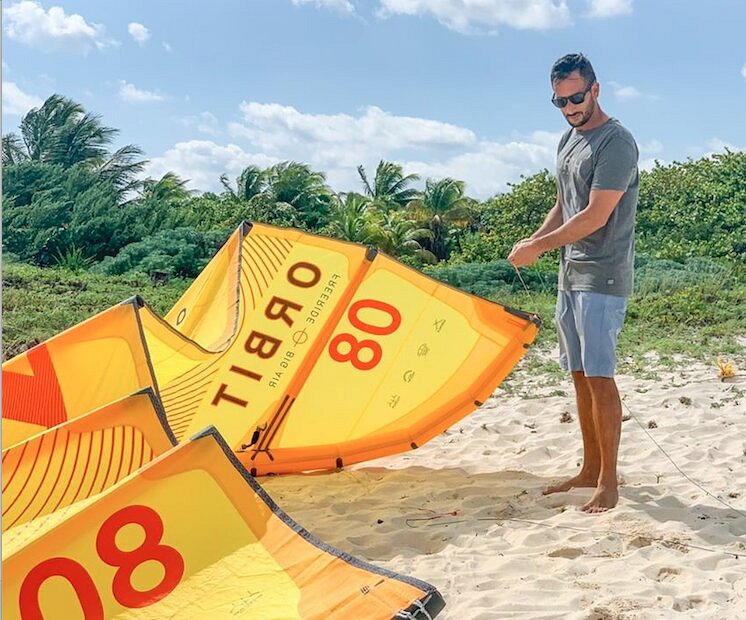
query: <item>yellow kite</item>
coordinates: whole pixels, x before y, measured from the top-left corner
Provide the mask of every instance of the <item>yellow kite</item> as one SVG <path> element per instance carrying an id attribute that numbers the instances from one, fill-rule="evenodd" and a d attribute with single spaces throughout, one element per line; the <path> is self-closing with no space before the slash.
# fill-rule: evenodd
<path id="1" fill-rule="evenodd" d="M 535 337 L 539 318 L 467 294 L 437 282 L 369 248 L 291 230 L 246 223 L 236 231 L 164 319 L 136 296 L 46 341 L 3 365 L 2 430 L 3 618 L 162 618 L 394 618 L 421 620 L 434 618 L 445 603 L 432 585 L 377 568 L 324 545 L 283 513 L 253 479 L 251 475 L 329 469 L 419 446 L 479 406 L 510 371 Z"/>
<path id="2" fill-rule="evenodd" d="M 150 389 L 146 389 L 49 429 L 35 436 L 2 451 L 2 526 L 3 532 L 96 495 L 138 469 L 176 444 L 158 400 Z"/>
<path id="3" fill-rule="evenodd" d="M 247 620 L 290 619 L 372 619 L 395 618 L 420 620 L 433 619 L 445 604 L 434 586 L 373 566 L 325 545 L 279 509 L 249 474 L 215 430 L 210 428 L 161 455 L 134 474 L 103 492 L 97 500 L 47 526 L 40 534 L 34 521 L 19 527 L 14 545 L 3 544 L 2 619 L 33 618 L 148 618 L 152 619 L 231 618 Z"/>
<path id="4" fill-rule="evenodd" d="M 136 297 L 68 330 L 3 365 L 3 447 L 16 444 L 47 429 L 147 387 L 161 400 L 171 430 L 179 441 L 213 424 L 253 475 L 334 468 L 420 446 L 479 406 L 516 364 L 536 335 L 539 318 L 450 288 L 370 248 L 297 231 L 258 224 L 242 224 L 166 316 L 162 319 Z"/>

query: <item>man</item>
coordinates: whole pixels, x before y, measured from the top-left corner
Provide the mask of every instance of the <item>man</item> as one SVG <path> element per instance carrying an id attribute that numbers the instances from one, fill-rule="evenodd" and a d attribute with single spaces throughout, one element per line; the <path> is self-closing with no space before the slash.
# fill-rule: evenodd
<path id="1" fill-rule="evenodd" d="M 556 318 L 560 348 L 560 364 L 572 374 L 583 441 L 583 464 L 578 474 L 561 483 L 545 488 L 545 494 L 568 490 L 574 487 L 595 487 L 592 497 L 580 509 L 589 513 L 605 512 L 618 504 L 617 459 L 621 430 L 621 402 L 614 378 L 616 341 L 624 320 L 628 296 L 632 293 L 634 258 L 634 220 L 639 190 L 638 149 L 632 136 L 618 121 L 604 113 L 598 102 L 600 88 L 589 60 L 583 54 L 569 54 L 557 60 L 551 69 L 552 101 L 561 111 L 570 126 L 559 142 L 557 160 L 557 199 L 540 228 L 530 237 L 517 242 L 507 259 L 517 267 L 532 265 L 542 253 L 561 248 Z"/>

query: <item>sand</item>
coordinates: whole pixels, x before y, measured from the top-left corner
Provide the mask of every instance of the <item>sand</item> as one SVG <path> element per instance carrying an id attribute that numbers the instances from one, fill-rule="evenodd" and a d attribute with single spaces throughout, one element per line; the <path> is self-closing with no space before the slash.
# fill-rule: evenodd
<path id="1" fill-rule="evenodd" d="M 264 478 L 260 481 L 280 506 L 306 528 L 331 545 L 380 566 L 425 580 L 437 587 L 447 603 L 442 620 L 518 618 L 533 619 L 746 618 L 746 368 L 742 363 L 735 378 L 721 382 L 715 366 L 681 360 L 674 368 L 662 368 L 651 355 L 645 378 L 620 374 L 616 379 L 625 404 L 619 464 L 620 500 L 615 510 L 592 516 L 577 510 L 591 495 L 588 488 L 545 496 L 540 492 L 547 484 L 577 472 L 581 457 L 581 441 L 572 388 L 567 378 L 528 375 L 521 365 L 479 410 L 415 451 L 356 465 L 340 472 Z"/>

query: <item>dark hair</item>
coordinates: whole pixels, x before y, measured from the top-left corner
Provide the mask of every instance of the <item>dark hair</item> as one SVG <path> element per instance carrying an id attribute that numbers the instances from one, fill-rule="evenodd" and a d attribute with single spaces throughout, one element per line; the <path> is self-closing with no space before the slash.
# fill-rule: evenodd
<path id="1" fill-rule="evenodd" d="M 589 87 L 596 82 L 596 76 L 590 61 L 583 53 L 566 54 L 553 64 L 550 75 L 551 83 L 565 79 L 573 72 L 577 70 L 585 82 L 586 87 Z"/>

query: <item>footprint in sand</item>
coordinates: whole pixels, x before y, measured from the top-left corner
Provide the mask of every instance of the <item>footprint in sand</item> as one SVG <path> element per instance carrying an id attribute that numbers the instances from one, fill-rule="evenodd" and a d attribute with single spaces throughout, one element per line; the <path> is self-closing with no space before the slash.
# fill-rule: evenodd
<path id="1" fill-rule="evenodd" d="M 659 570 L 656 579 L 660 582 L 666 582 L 675 580 L 681 572 L 681 570 L 677 568 L 669 567 L 664 567 Z"/>
<path id="2" fill-rule="evenodd" d="M 673 610 L 680 612 L 684 611 L 688 611 L 699 608 L 704 606 L 705 600 L 698 596 L 690 596 L 679 599 L 676 599 L 673 604 Z"/>
<path id="3" fill-rule="evenodd" d="M 581 549 L 569 547 L 565 548 L 560 548 L 555 550 L 548 553 L 548 557 L 560 557 L 568 559 L 575 559 L 580 556 L 584 554 L 584 551 Z"/>

